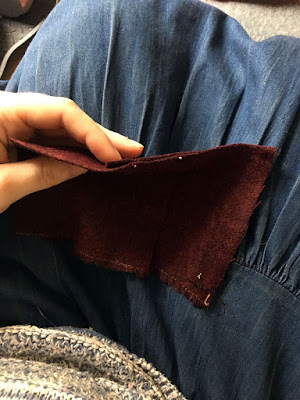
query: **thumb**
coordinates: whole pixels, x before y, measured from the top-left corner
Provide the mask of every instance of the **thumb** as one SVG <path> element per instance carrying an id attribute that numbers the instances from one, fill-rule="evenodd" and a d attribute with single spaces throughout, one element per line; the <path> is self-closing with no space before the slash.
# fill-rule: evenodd
<path id="1" fill-rule="evenodd" d="M 0 213 L 6 210 L 12 204 L 18 200 L 32 193 L 49 188 L 87 172 L 85 169 L 60 161 L 55 160 L 45 156 L 40 156 L 33 159 L 20 162 L 9 163 L 0 165 Z"/>

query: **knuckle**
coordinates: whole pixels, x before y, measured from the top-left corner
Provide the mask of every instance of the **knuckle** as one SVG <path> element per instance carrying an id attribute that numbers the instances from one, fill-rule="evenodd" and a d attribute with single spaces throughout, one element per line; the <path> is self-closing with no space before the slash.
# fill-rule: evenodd
<path id="1" fill-rule="evenodd" d="M 41 162 L 39 163 L 38 170 L 38 180 L 42 187 L 47 188 L 52 186 L 53 185 L 54 177 L 54 173 L 52 169 L 50 167 L 47 159 L 41 159 Z"/>
<path id="2" fill-rule="evenodd" d="M 51 159 L 44 157 L 46 158 L 41 157 L 38 166 L 38 186 L 44 189 L 46 189 L 56 185 L 70 178 L 70 172 L 67 164 L 63 162 Z"/>

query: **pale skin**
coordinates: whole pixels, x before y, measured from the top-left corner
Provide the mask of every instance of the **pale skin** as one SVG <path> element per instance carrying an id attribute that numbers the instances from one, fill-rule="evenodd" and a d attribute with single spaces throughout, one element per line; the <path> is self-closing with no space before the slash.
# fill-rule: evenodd
<path id="1" fill-rule="evenodd" d="M 39 156 L 33 159 L 24 161 L 17 161 L 16 149 L 9 144 L 9 138 L 14 138 L 26 141 L 30 140 L 34 135 L 43 135 L 51 144 L 67 144 L 87 148 L 102 162 L 115 161 L 125 158 L 131 158 L 138 157 L 142 152 L 144 146 L 118 133 L 109 130 L 99 125 L 85 113 L 70 99 L 33 93 L 16 93 L 0 92 L 0 213 L 4 212 L 16 201 L 32 193 L 49 188 L 87 172 L 85 169 L 43 156 Z"/>

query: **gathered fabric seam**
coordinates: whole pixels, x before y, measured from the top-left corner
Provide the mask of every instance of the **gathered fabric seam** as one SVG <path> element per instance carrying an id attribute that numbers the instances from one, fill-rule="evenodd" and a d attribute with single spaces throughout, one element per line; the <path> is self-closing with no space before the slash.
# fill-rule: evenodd
<path id="1" fill-rule="evenodd" d="M 235 260 L 233 264 L 236 264 L 242 267 L 245 267 L 254 271 L 266 277 L 274 282 L 279 285 L 286 290 L 288 290 L 296 299 L 300 301 L 300 294 L 299 296 L 288 288 L 273 278 L 262 272 L 256 269 L 255 270 L 255 266 L 252 267 L 246 264 L 236 261 Z"/>

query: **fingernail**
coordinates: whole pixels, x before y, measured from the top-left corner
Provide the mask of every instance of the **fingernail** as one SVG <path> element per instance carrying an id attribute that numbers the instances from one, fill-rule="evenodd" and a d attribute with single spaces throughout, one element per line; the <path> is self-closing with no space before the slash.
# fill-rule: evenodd
<path id="1" fill-rule="evenodd" d="M 130 139 L 129 138 L 130 143 L 136 146 L 136 147 L 143 148 L 145 147 L 140 143 L 134 140 Z"/>

